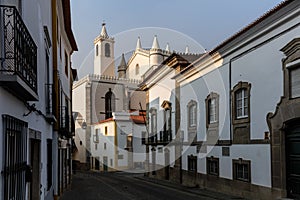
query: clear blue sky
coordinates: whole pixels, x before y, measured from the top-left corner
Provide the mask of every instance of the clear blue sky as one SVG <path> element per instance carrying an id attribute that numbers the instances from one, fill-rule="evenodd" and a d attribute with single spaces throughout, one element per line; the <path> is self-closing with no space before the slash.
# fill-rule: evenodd
<path id="1" fill-rule="evenodd" d="M 281 0 L 104 0 L 71 0 L 72 18 L 72 27 L 80 51 L 74 53 L 72 59 L 74 68 L 82 67 L 84 60 L 93 48 L 93 40 L 100 33 L 102 20 L 106 21 L 108 34 L 114 36 L 122 32 L 136 28 L 149 27 L 160 27 L 174 30 L 182 33 L 194 39 L 206 49 L 210 49 L 216 46 L 221 42 L 281 2 Z"/>

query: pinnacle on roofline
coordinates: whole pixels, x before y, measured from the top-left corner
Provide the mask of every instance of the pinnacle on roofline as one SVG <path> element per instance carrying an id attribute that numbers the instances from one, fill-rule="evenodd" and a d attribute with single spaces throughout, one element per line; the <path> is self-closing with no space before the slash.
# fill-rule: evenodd
<path id="1" fill-rule="evenodd" d="M 138 37 L 136 48 L 136 50 L 141 49 L 142 49 L 142 47 L 140 37 Z"/>
<path id="2" fill-rule="evenodd" d="M 100 36 L 104 38 L 108 38 L 109 37 L 107 33 L 106 27 L 106 23 L 102 23 L 102 28 Z"/>
<path id="3" fill-rule="evenodd" d="M 152 46 L 151 50 L 152 49 L 160 49 L 159 43 L 158 42 L 157 35 L 155 35 L 154 38 Z"/>

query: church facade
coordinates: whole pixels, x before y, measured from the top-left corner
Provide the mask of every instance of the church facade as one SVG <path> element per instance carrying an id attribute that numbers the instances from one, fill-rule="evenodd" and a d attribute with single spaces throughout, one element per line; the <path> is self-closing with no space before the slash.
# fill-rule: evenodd
<path id="1" fill-rule="evenodd" d="M 144 78 L 142 74 L 149 73 L 157 67 L 164 59 L 168 57 L 171 53 L 168 49 L 164 50 L 160 49 L 157 36 L 154 37 L 153 44 L 151 49 L 142 49 L 140 38 L 138 38 L 136 49 L 128 62 L 124 61 L 126 56 L 122 55 L 119 66 L 115 69 L 114 44 L 115 42 L 113 37 L 108 36 L 106 25 L 103 23 L 101 33 L 94 41 L 94 73 L 86 76 L 75 83 L 73 87 L 73 111 L 76 117 L 75 122 L 75 127 L 76 131 L 75 138 L 75 143 L 77 150 L 73 155 L 76 165 L 87 168 L 106 170 L 116 170 L 136 167 L 139 168 L 144 167 L 145 155 L 145 147 L 142 140 L 146 133 L 145 119 L 146 101 L 146 93 L 138 88 L 138 86 Z M 100 138 L 107 139 L 114 142 L 109 143 L 100 141 Z M 108 146 L 104 149 L 104 145 L 117 146 L 108 151 Z M 105 127 L 111 131 L 106 135 Z M 100 149 L 106 150 L 107 154 L 106 156 Z M 128 144 L 126 140 L 133 140 Z M 127 161 L 122 163 L 120 160 Z M 124 153 L 124 148 L 127 153 Z"/>

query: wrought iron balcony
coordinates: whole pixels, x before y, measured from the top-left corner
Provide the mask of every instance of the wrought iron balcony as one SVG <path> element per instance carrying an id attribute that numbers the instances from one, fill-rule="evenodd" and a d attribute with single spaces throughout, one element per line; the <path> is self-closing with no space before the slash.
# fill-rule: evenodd
<path id="1" fill-rule="evenodd" d="M 8 90 L 16 96 L 21 99 L 27 101 L 34 101 L 38 100 L 37 89 L 37 47 L 32 38 L 20 15 L 15 7 L 7 6 L 0 5 L 0 45 L 0 85 Z"/>
<path id="2" fill-rule="evenodd" d="M 150 135 L 148 139 L 147 141 L 146 139 L 146 145 L 157 145 L 157 134 L 153 134 L 155 135 Z"/>
<path id="3" fill-rule="evenodd" d="M 163 144 L 168 143 L 172 141 L 172 136 L 171 132 L 172 134 L 171 130 L 162 130 L 164 131 L 160 131 L 160 140 L 158 142 Z"/>
<path id="4" fill-rule="evenodd" d="M 65 136 L 67 137 L 71 137 L 72 136 L 71 121 L 71 116 L 69 112 L 69 110 L 67 106 L 61 106 L 60 112 L 61 110 L 60 117 L 60 133 Z"/>
<path id="5" fill-rule="evenodd" d="M 53 84 L 45 84 L 45 88 L 46 110 L 46 117 L 49 122 L 56 122 L 55 113 L 54 104 L 55 106 L 55 93 L 54 89 Z"/>

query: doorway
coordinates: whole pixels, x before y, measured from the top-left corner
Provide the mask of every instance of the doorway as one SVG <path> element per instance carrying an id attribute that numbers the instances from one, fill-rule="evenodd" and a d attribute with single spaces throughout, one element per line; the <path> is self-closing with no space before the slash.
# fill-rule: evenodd
<path id="1" fill-rule="evenodd" d="M 40 140 L 34 139 L 30 139 L 30 164 L 32 168 L 32 181 L 30 185 L 30 199 L 33 200 L 39 200 L 40 198 Z"/>
<path id="2" fill-rule="evenodd" d="M 103 159 L 103 171 L 106 171 L 104 172 L 108 171 L 108 160 L 107 156 L 104 156 Z"/>
<path id="3" fill-rule="evenodd" d="M 294 198 L 296 199 L 300 199 L 300 124 L 298 121 L 298 123 L 289 127 L 286 132 L 286 173 L 287 189 L 288 197 Z"/>

